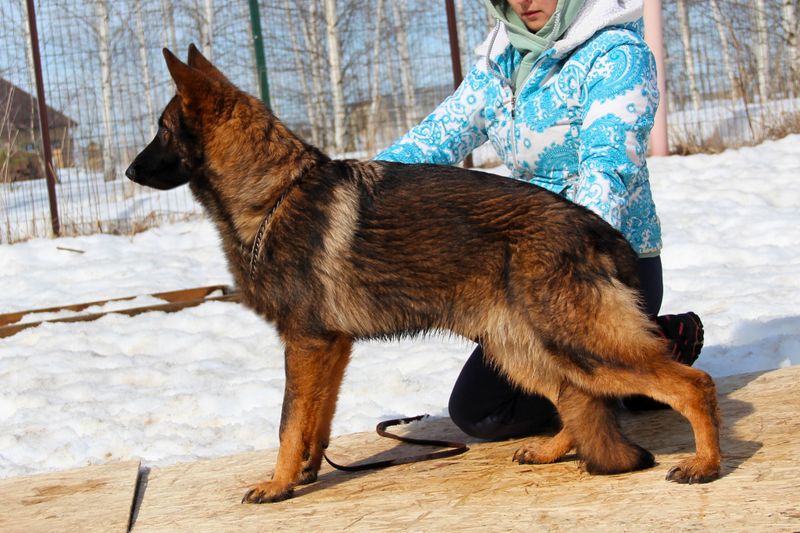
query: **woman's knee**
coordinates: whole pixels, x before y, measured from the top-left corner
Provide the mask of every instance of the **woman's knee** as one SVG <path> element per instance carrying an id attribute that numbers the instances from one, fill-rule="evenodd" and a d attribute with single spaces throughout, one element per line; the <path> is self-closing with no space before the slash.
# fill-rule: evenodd
<path id="1" fill-rule="evenodd" d="M 480 415 L 465 407 L 459 399 L 455 399 L 451 396 L 448 408 L 451 419 L 458 428 L 466 434 L 472 437 L 485 440 L 497 440 L 503 438 L 506 428 L 506 424 L 495 415 Z"/>
<path id="2" fill-rule="evenodd" d="M 450 397 L 449 408 L 450 416 L 456 426 L 462 431 L 471 437 L 493 441 L 532 435 L 549 429 L 557 425 L 558 419 L 554 406 L 544 398 L 524 395 L 519 395 L 497 405 L 495 409 L 487 413 L 484 409 L 480 412 L 470 409 L 470 405 L 475 399 L 462 397 L 454 394 Z"/>

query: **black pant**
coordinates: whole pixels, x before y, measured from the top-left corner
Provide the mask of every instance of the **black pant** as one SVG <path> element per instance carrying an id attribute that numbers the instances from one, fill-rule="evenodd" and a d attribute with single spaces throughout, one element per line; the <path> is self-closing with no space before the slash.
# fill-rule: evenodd
<path id="1" fill-rule="evenodd" d="M 534 434 L 552 426 L 557 419 L 555 407 L 550 401 L 538 395 L 530 395 L 519 390 L 485 360 L 480 344 L 475 349 L 464 366 L 454 386 L 449 403 L 449 416 L 459 428 L 470 436 L 490 440 L 498 440 Z M 653 318 L 657 315 L 661 305 L 663 293 L 662 267 L 660 257 L 639 258 L 638 264 L 642 295 L 647 313 Z"/>

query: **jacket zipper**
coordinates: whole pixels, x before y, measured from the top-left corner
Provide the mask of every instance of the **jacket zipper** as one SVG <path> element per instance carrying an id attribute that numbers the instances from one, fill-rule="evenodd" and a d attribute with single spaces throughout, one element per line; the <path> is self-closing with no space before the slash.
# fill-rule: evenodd
<path id="1" fill-rule="evenodd" d="M 491 70 L 503 80 L 504 80 L 511 90 L 511 128 L 510 128 L 512 156 L 513 165 L 515 169 L 518 167 L 517 148 L 515 119 L 516 117 L 516 96 L 512 81 L 504 75 L 495 61 L 491 58 L 491 54 L 494 43 L 500 28 L 501 22 L 497 21 L 486 55 L 487 64 Z M 535 70 L 544 59 L 553 54 L 541 54 L 534 63 L 529 74 L 520 86 L 520 90 L 526 84 L 533 75 Z"/>
<path id="2" fill-rule="evenodd" d="M 519 87 L 514 88 L 508 78 L 503 78 L 508 82 L 512 92 L 511 101 L 511 126 L 512 148 L 512 158 L 515 170 L 518 167 L 516 125 L 515 121 L 516 115 L 516 103 L 517 99 L 516 94 L 521 92 L 522 88 L 524 87 L 534 74 L 535 70 L 544 62 L 545 58 L 550 56 L 552 54 L 541 54 L 534 63 L 529 74 L 522 82 Z"/>
<path id="3" fill-rule="evenodd" d="M 512 88 L 511 105 L 511 127 L 510 131 L 512 139 L 512 158 L 515 170 L 518 166 L 517 155 L 516 130 L 515 122 L 516 110 L 515 108 L 516 104 L 516 97 Z"/>

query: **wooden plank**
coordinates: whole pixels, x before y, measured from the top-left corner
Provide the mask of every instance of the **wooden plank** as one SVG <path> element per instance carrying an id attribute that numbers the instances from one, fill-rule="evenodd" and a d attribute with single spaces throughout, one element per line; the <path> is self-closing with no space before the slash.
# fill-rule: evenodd
<path id="1" fill-rule="evenodd" d="M 209 302 L 239 302 L 241 295 L 237 292 L 215 297 L 206 297 L 193 300 L 177 301 L 165 304 L 145 306 L 125 309 L 119 309 L 98 313 L 87 314 L 35 322 L 29 322 L 21 324 L 13 324 L 0 327 L 0 338 L 9 337 L 26 329 L 36 327 L 45 323 L 68 323 L 94 321 L 110 314 L 121 314 L 129 316 L 135 316 L 143 313 L 160 311 L 169 313 L 200 305 Z"/>
<path id="2" fill-rule="evenodd" d="M 23 317 L 29 314 L 44 313 L 50 313 L 64 311 L 80 312 L 90 307 L 105 305 L 112 302 L 129 301 L 142 296 L 148 296 L 164 300 L 171 303 L 176 302 L 195 300 L 207 297 L 210 294 L 217 291 L 221 291 L 226 295 L 236 292 L 229 287 L 224 285 L 209 286 L 178 290 L 154 293 L 145 295 L 131 296 L 74 304 L 45 308 L 21 311 L 10 313 L 0 314 L 0 326 L 12 324 L 19 322 Z"/>
<path id="3" fill-rule="evenodd" d="M 249 486 L 270 476 L 277 452 L 270 450 L 153 469 L 133 531 L 411 531 L 654 530 L 707 530 L 800 531 L 800 444 L 800 366 L 769 372 L 718 379 L 722 417 L 723 478 L 705 485 L 679 485 L 663 480 L 668 468 L 695 451 L 689 423 L 672 411 L 626 414 L 622 420 L 627 435 L 656 454 L 658 466 L 650 470 L 615 476 L 592 476 L 582 471 L 576 461 L 568 460 L 552 465 L 516 465 L 510 459 L 521 441 L 491 443 L 471 442 L 445 418 L 412 425 L 406 430 L 410 436 L 468 441 L 472 450 L 452 459 L 406 465 L 384 470 L 359 473 L 339 473 L 324 465 L 318 482 L 297 489 L 294 498 L 274 504 L 240 505 L 241 497 Z M 395 444 L 372 434 L 357 434 L 334 439 L 328 451 L 334 460 L 345 463 L 419 453 L 420 449 Z"/>
<path id="4" fill-rule="evenodd" d="M 140 463 L 136 461 L 127 461 L 87 467 L 74 470 L 4 480 L 0 480 L 0 531 L 10 533 L 91 531 L 106 532 L 124 532 L 128 530 L 132 505 L 137 482 Z"/>

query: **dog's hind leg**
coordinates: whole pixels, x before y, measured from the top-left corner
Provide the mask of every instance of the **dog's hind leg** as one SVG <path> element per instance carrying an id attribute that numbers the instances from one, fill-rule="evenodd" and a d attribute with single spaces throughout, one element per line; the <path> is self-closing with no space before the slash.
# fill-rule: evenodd
<path id="1" fill-rule="evenodd" d="M 634 292 L 617 282 L 598 286 L 600 291 L 582 291 L 589 295 L 596 294 L 594 303 L 574 299 L 562 311 L 563 316 L 571 316 L 583 309 L 593 310 L 593 315 L 562 324 L 562 330 L 552 329 L 548 332 L 550 345 L 555 346 L 554 355 L 563 354 L 565 372 L 563 377 L 588 395 L 598 398 L 642 394 L 668 405 L 688 419 L 694 431 L 696 455 L 669 471 L 667 479 L 683 483 L 705 482 L 718 478 L 721 458 L 719 444 L 719 417 L 715 386 L 710 376 L 702 371 L 675 362 L 668 357 L 664 341 L 655 333 L 653 325 L 641 311 Z"/>
<path id="2" fill-rule="evenodd" d="M 544 445 L 528 444 L 515 453 L 514 459 L 521 463 L 548 463 L 555 462 L 575 447 L 579 456 L 585 463 L 587 471 L 594 474 L 613 474 L 648 468 L 654 465 L 654 458 L 648 451 L 628 441 L 621 432 L 610 400 L 589 395 L 572 385 L 565 383 L 561 388 L 556 405 L 563 425 L 562 431 Z"/>
<path id="3" fill-rule="evenodd" d="M 328 437 L 336 396 L 349 355 L 351 342 L 338 336 L 327 338 L 299 337 L 286 338 L 285 361 L 286 382 L 280 429 L 280 444 L 275 472 L 271 481 L 259 483 L 244 495 L 242 502 L 261 503 L 281 501 L 291 496 L 295 485 L 304 478 L 303 471 L 305 467 L 311 472 L 318 468 L 325 442 Z"/>
<path id="4" fill-rule="evenodd" d="M 719 443 L 720 421 L 715 386 L 711 377 L 704 372 L 661 357 L 656 357 L 644 368 L 627 369 L 604 368 L 599 370 L 593 380 L 607 393 L 621 396 L 633 394 L 643 394 L 668 405 L 686 418 L 691 424 L 695 439 L 696 455 L 680 463 L 668 472 L 667 479 L 681 483 L 694 483 L 710 481 L 719 477 L 721 457 Z"/>

